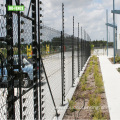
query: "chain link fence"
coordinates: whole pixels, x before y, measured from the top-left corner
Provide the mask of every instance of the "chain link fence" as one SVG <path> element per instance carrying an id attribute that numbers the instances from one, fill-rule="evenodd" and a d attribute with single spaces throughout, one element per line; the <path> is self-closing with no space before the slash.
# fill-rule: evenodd
<path id="1" fill-rule="evenodd" d="M 63 30 L 61 31 L 56 30 L 47 26 L 43 25 L 41 19 L 42 15 L 39 13 L 42 8 L 40 7 L 42 2 L 38 0 L 38 4 L 36 1 L 29 1 L 30 5 L 28 11 L 22 12 L 11 12 L 6 9 L 7 5 L 19 5 L 22 3 L 18 0 L 13 4 L 12 0 L 6 1 L 0 7 L 0 119 L 6 120 L 7 119 L 18 119 L 16 120 L 25 119 L 53 119 L 54 117 L 59 115 L 58 110 L 59 106 L 64 105 L 65 98 L 69 92 L 70 88 L 74 85 L 76 78 L 79 77 L 81 71 L 90 55 L 90 37 L 85 33 L 83 34 L 87 37 L 82 38 L 71 35 L 64 33 L 64 20 L 63 23 Z M 36 4 L 38 5 L 36 8 Z"/>

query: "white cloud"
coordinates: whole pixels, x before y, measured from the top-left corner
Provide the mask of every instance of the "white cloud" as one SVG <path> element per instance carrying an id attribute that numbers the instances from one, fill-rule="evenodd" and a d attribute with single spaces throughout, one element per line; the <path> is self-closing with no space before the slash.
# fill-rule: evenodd
<path id="1" fill-rule="evenodd" d="M 105 38 L 106 40 L 106 28 L 105 24 L 106 20 L 106 9 L 108 9 L 109 13 L 109 23 L 112 23 L 113 21 L 111 10 L 113 9 L 113 0 L 74 0 L 43 0 L 43 4 L 42 6 L 44 10 L 42 12 L 43 16 L 44 16 L 42 20 L 43 20 L 43 24 L 47 25 L 60 31 L 62 30 L 62 3 L 64 3 L 65 7 L 65 32 L 69 34 L 72 34 L 73 25 L 73 21 L 72 20 L 74 15 L 75 19 L 75 34 L 77 37 L 77 30 L 78 22 L 80 23 L 80 27 L 81 25 L 85 30 L 86 28 L 87 33 L 89 33 L 92 39 L 92 40 L 97 39 L 101 39 Z M 21 0 L 21 3 L 25 3 L 23 4 L 27 7 L 25 8 L 28 9 L 30 1 L 31 0 Z M 116 9 L 120 9 L 120 0 L 115 0 L 115 7 Z M 111 34 L 111 39 L 112 37 L 112 28 L 109 28 L 109 30 Z M 1 0 L 0 2 L 1 4 Z M 117 20 L 117 17 L 116 18 Z M 111 40 L 112 42 L 112 39 Z"/>
<path id="2" fill-rule="evenodd" d="M 106 39 L 106 28 L 105 24 L 106 20 L 106 9 L 110 10 L 109 11 L 109 22 L 112 23 L 112 19 L 113 15 L 112 15 L 111 11 L 113 7 L 113 1 L 111 0 L 100 0 L 100 2 L 99 2 L 95 0 L 49 0 L 50 1 L 46 0 L 43 1 L 44 5 L 44 23 L 56 29 L 60 30 L 62 29 L 61 24 L 61 8 L 61 3 L 63 2 L 65 6 L 65 32 L 71 34 L 72 34 L 72 20 L 73 14 L 75 17 L 75 34 L 77 37 L 77 25 L 79 21 L 81 27 L 82 25 L 83 27 L 90 35 L 92 39 L 92 40 L 97 39 Z M 119 4 L 120 4 L 120 0 L 115 0 L 115 7 L 116 9 L 120 9 Z M 110 28 L 109 30 L 111 34 L 111 39 L 112 37 L 112 29 Z"/>

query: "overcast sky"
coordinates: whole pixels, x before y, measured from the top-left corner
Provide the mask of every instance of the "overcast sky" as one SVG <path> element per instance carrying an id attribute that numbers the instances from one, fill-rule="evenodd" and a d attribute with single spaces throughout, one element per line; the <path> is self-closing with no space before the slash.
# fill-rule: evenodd
<path id="1" fill-rule="evenodd" d="M 109 19 L 109 23 L 113 23 L 113 16 L 111 12 L 111 11 L 113 8 L 113 0 L 42 0 L 43 2 L 42 9 L 43 7 L 42 15 L 43 13 L 43 24 L 44 24 L 57 30 L 61 31 L 62 27 L 62 3 L 64 3 L 65 9 L 65 32 L 71 35 L 72 35 L 72 21 L 73 15 L 75 18 L 75 35 L 77 38 L 77 30 L 78 22 L 80 23 L 80 27 L 82 26 L 90 36 L 92 40 L 100 40 L 104 38 L 106 41 L 106 28 L 105 24 L 106 20 L 106 9 L 108 9 Z M 115 0 L 115 7 L 116 9 L 120 9 L 120 0 Z M 23 2 L 27 8 L 28 8 L 30 1 L 31 0 L 21 0 L 22 4 Z M 113 36 L 113 29 L 111 28 L 109 28 L 110 36 L 110 41 L 114 40 L 113 39 L 112 34 Z M 117 19 L 117 14 L 116 16 L 116 21 Z M 117 25 L 117 20 L 116 23 Z"/>
<path id="2" fill-rule="evenodd" d="M 113 16 L 111 12 L 111 11 L 113 8 L 113 0 L 44 0 L 43 3 L 43 10 L 44 8 L 43 15 L 44 15 L 43 19 L 43 23 L 48 26 L 49 26 L 58 30 L 61 30 L 61 13 L 62 15 L 61 8 L 61 3 L 63 2 L 65 6 L 65 32 L 69 34 L 72 34 L 72 18 L 74 15 L 75 19 L 75 34 L 77 37 L 77 25 L 79 21 L 81 27 L 82 26 L 87 32 L 91 37 L 92 40 L 100 40 L 104 38 L 106 41 L 106 28 L 105 24 L 106 20 L 106 9 L 108 9 L 109 22 L 112 23 L 113 23 Z M 116 9 L 120 9 L 120 0 L 115 0 L 115 7 Z M 113 39 L 112 36 L 113 32 L 113 28 L 109 28 L 110 34 L 110 41 L 114 40 Z M 117 16 L 116 14 L 116 18 L 117 20 Z"/>

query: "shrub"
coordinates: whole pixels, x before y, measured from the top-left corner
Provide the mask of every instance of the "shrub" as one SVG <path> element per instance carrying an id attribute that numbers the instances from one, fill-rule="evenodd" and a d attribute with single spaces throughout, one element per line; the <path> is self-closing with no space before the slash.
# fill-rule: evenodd
<path id="1" fill-rule="evenodd" d="M 118 68 L 118 72 L 120 72 L 120 68 Z"/>

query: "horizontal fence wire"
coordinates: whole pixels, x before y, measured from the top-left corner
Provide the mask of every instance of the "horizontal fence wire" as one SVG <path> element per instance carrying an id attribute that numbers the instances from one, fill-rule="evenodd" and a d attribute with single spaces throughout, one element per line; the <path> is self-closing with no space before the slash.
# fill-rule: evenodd
<path id="1" fill-rule="evenodd" d="M 59 108 L 62 104 L 62 79 L 61 70 L 64 66 L 65 98 L 72 86 L 72 49 L 74 52 L 74 81 L 79 75 L 78 70 L 79 68 L 81 72 L 90 54 L 90 43 L 88 38 L 84 36 L 84 31 L 82 30 L 83 37 L 81 38 L 74 37 L 74 48 L 72 43 L 73 35 L 64 34 L 64 50 L 63 48 L 64 56 L 64 65 L 63 67 L 61 63 L 61 44 L 62 38 L 61 33 L 62 32 L 47 26 L 41 22 L 40 26 L 40 37 L 38 34 L 38 23 L 34 24 L 32 21 L 31 8 L 30 9 L 30 14 L 27 16 L 29 6 L 25 7 L 25 11 L 20 13 L 20 27 L 18 21 L 19 21 L 18 12 L 12 12 L 13 20 L 12 18 L 13 30 L 13 66 L 14 92 L 14 111 L 16 120 L 20 120 L 22 115 L 22 119 L 35 119 L 34 113 L 35 115 L 37 111 L 39 115 L 39 120 L 42 116 L 42 119 L 53 119 L 56 114 L 56 108 Z M 7 83 L 8 85 L 7 66 L 8 66 L 7 61 L 7 47 L 8 49 L 7 42 L 7 30 L 9 26 L 6 25 L 6 8 L 4 4 L 0 6 L 0 119 L 7 120 L 8 114 L 8 101 L 7 103 L 8 96 Z M 36 36 L 37 44 L 34 43 L 33 30 L 31 28 L 36 25 Z M 37 52 L 37 56 L 36 60 L 33 60 L 34 57 L 33 50 L 36 45 Z M 35 87 L 34 79 L 37 75 L 37 84 Z M 35 89 L 38 89 L 38 96 L 35 96 Z M 38 110 L 35 112 L 34 108 L 38 103 Z M 37 71 L 35 74 L 33 67 L 37 67 Z M 35 101 L 36 97 L 38 97 L 38 101 L 36 104 Z M 39 44 L 39 37 L 40 39 L 40 47 Z M 20 39 L 20 46 L 19 43 L 19 37 Z M 40 74 L 40 80 L 38 79 Z M 40 51 L 40 56 L 38 55 Z M 39 67 L 41 68 L 39 72 Z M 21 67 L 20 64 L 18 64 L 21 63 Z M 19 58 L 20 55 L 20 60 Z M 40 61 L 40 65 L 39 64 Z"/>
<path id="2" fill-rule="evenodd" d="M 20 17 L 21 24 L 20 25 L 20 41 L 21 39 L 20 51 L 21 55 L 20 56 L 21 64 L 23 72 L 22 74 L 21 72 L 21 78 L 20 78 L 27 86 L 22 85 L 21 91 L 22 101 L 22 111 L 23 115 L 22 118 L 25 119 L 34 119 L 34 111 L 33 94 L 33 88 L 28 91 L 29 87 L 29 85 L 27 85 L 27 82 L 29 82 L 28 84 L 32 83 L 33 81 L 33 64 L 31 59 L 32 57 L 32 53 L 31 55 L 32 49 L 32 27 L 31 29 L 32 24 L 31 20 L 29 20 L 23 17 Z M 18 17 L 16 13 L 13 13 L 13 42 L 14 46 L 13 48 L 14 56 L 13 54 L 15 64 L 18 65 L 19 65 L 18 60 Z M 18 83 L 15 89 L 15 93 L 14 93 L 16 97 L 19 97 L 19 99 L 15 101 L 15 117 L 16 119 L 20 119 L 20 99 L 19 92 L 20 92 L 19 88 L 19 84 Z M 25 73 L 24 71 L 25 69 Z M 17 80 L 16 82 L 18 82 Z"/>
<path id="3" fill-rule="evenodd" d="M 75 75 L 74 76 L 76 79 L 78 76 L 78 38 L 76 36 L 74 39 L 74 69 L 75 67 L 74 71 Z"/>
<path id="4" fill-rule="evenodd" d="M 8 108 L 7 103 L 7 99 L 8 93 L 7 88 L 5 84 L 2 84 L 2 81 L 6 81 L 7 80 L 7 76 L 5 76 L 3 72 L 5 68 L 2 66 L 4 65 L 2 65 L 4 61 L 7 57 L 7 48 L 6 50 L 7 46 L 7 43 L 5 42 L 6 30 L 6 20 L 4 16 L 4 9 L 5 9 L 3 5 L 0 5 L 0 68 L 1 68 L 3 67 L 3 69 L 0 69 L 0 87 L 1 85 L 0 90 L 0 119 L 6 120 L 7 118 L 7 106 Z"/>
<path id="5" fill-rule="evenodd" d="M 60 106 L 61 104 L 62 99 L 61 96 L 62 87 L 61 86 L 61 32 L 51 28 L 43 25 L 42 27 L 41 34 L 42 32 L 41 41 L 41 54 L 45 69 L 48 79 L 54 99 L 56 106 Z M 53 102 L 51 98 L 50 92 L 47 85 L 46 84 L 45 93 L 44 91 L 46 100 L 45 98 L 44 102 L 45 100 L 45 105 L 46 115 L 47 119 L 49 119 L 53 117 L 55 113 L 54 112 Z M 46 81 L 46 79 L 43 80 Z M 49 113 L 49 115 L 46 114 Z M 52 107 L 53 109 L 51 109 Z"/>
<path id="6" fill-rule="evenodd" d="M 65 68 L 65 95 L 67 95 L 72 85 L 72 39 L 73 37 L 67 34 L 64 34 L 64 49 L 65 63 L 64 70 Z"/>

